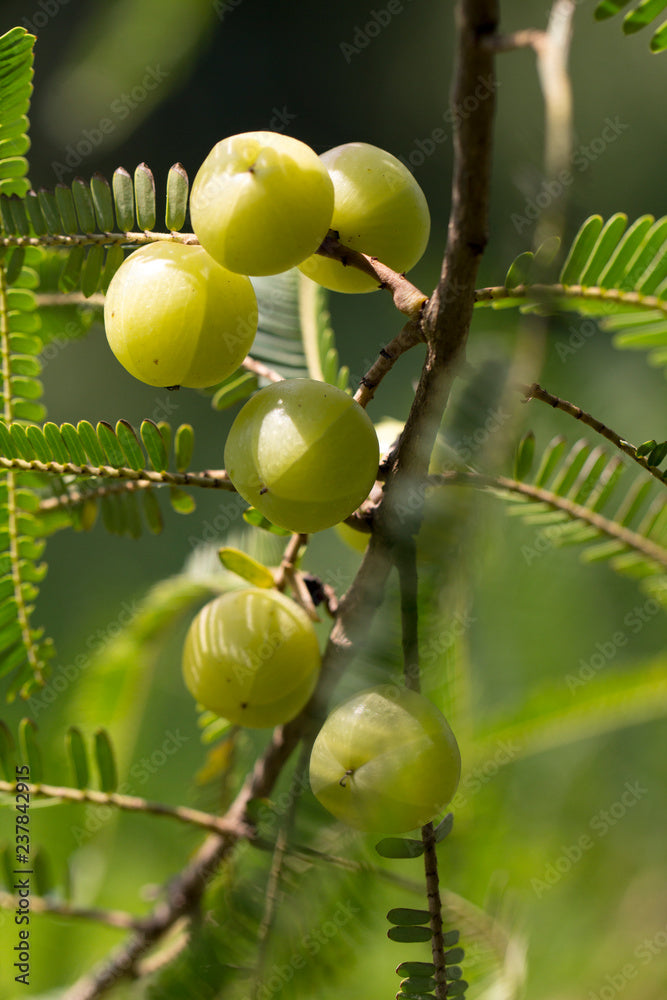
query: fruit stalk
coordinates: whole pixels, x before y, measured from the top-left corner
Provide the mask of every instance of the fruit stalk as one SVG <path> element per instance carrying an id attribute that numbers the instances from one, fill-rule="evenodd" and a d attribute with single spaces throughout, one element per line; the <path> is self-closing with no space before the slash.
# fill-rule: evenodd
<path id="1" fill-rule="evenodd" d="M 401 545 L 397 547 L 396 560 L 399 577 L 401 609 L 403 665 L 406 686 L 416 691 L 421 691 L 418 620 L 418 578 L 416 556 L 416 545 L 414 537 L 408 536 L 402 540 Z"/>
<path id="2" fill-rule="evenodd" d="M 453 110 L 464 107 L 481 79 L 489 80 L 489 94 L 466 116 L 457 115 L 454 136 L 455 153 L 451 211 L 446 249 L 439 284 L 424 308 L 422 326 L 428 342 L 428 351 L 411 410 L 399 443 L 392 476 L 386 487 L 384 500 L 376 512 L 375 527 L 390 548 L 407 531 L 416 532 L 420 523 L 425 494 L 424 483 L 435 438 L 448 402 L 451 387 L 463 358 L 475 300 L 475 285 L 479 264 L 487 239 L 495 94 L 494 55 L 483 46 L 483 38 L 495 32 L 498 19 L 498 0 L 461 0 L 457 7 L 459 33 L 458 54 L 451 103 Z M 414 515 L 409 526 L 397 510 L 407 497 Z"/>
<path id="3" fill-rule="evenodd" d="M 409 420 L 401 440 L 394 469 L 403 475 L 393 477 L 380 510 L 387 509 L 378 519 L 380 531 L 374 534 L 355 580 L 340 603 L 338 617 L 331 632 L 318 687 L 305 709 L 294 720 L 276 729 L 271 742 L 225 817 L 231 824 L 243 822 L 249 800 L 268 795 L 300 739 L 313 730 L 312 719 L 322 709 L 334 685 L 368 633 L 369 625 L 383 598 L 385 586 L 393 564 L 391 548 L 390 508 L 401 502 L 401 478 L 407 489 L 426 480 L 429 458 L 454 375 L 454 365 L 464 345 L 471 320 L 478 262 L 486 239 L 494 101 L 491 95 L 469 116 L 460 120 L 455 135 L 455 162 L 453 198 L 448 243 L 440 284 L 426 311 L 431 346 Z M 134 934 L 98 971 L 83 977 L 70 991 L 69 1000 L 92 1000 L 105 994 L 115 983 L 132 973 L 141 957 L 186 913 L 199 906 L 204 890 L 222 860 L 231 853 L 239 837 L 211 834 L 197 852 L 188 866 L 171 881 L 167 899 L 159 903 L 146 919 L 143 930 Z M 452 99 L 452 108 L 461 107 L 483 76 L 493 81 L 493 54 L 482 49 L 481 38 L 495 33 L 498 16 L 498 0 L 461 0 L 459 7 L 458 67 Z M 147 240 L 141 233 L 137 242 Z"/>
<path id="4" fill-rule="evenodd" d="M 403 275 L 398 273 L 377 259 L 342 244 L 334 231 L 330 230 L 316 253 L 320 255 L 338 260 L 346 266 L 354 267 L 376 280 L 379 287 L 391 290 L 396 309 L 412 318 L 418 317 L 427 299 L 426 295 L 417 288 Z"/>
<path id="5" fill-rule="evenodd" d="M 373 397 L 377 388 L 381 381 L 388 373 L 402 354 L 424 340 L 418 319 L 410 319 L 392 341 L 380 350 L 378 357 L 360 381 L 359 387 L 355 393 L 354 398 L 364 409 Z"/>

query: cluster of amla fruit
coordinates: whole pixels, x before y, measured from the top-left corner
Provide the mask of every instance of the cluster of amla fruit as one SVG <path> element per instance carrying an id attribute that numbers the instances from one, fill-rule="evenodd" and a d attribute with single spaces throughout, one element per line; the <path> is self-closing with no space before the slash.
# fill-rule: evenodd
<path id="1" fill-rule="evenodd" d="M 376 257 L 395 270 L 406 271 L 420 259 L 429 238 L 430 220 L 426 198 L 410 172 L 392 155 L 372 145 L 355 142 L 336 147 L 320 156 L 300 140 L 274 132 L 247 132 L 218 142 L 197 172 L 190 196 L 190 216 L 198 245 L 160 240 L 132 251 L 112 279 L 105 300 L 105 326 L 111 350 L 130 373 L 151 386 L 202 388 L 220 383 L 240 366 L 252 347 L 259 315 L 251 277 L 279 273 L 296 266 L 316 282 L 337 291 L 364 292 L 378 287 L 370 275 L 315 253 L 331 228 L 344 245 Z M 237 492 L 272 522 L 293 531 L 311 533 L 341 522 L 366 498 L 376 478 L 379 456 L 377 437 L 366 413 L 349 395 L 334 387 L 308 379 L 292 379 L 260 389 L 240 410 L 227 439 L 224 465 Z"/>
<path id="2" fill-rule="evenodd" d="M 399 834 L 423 825 L 438 815 L 454 795 L 459 782 L 461 763 L 457 742 L 444 716 L 426 696 L 401 686 L 387 684 L 364 690 L 337 707 L 327 718 L 314 741 L 310 762 L 310 782 L 314 796 L 336 817 L 357 829 Z M 273 589 L 249 588 L 230 592 L 208 603 L 193 620 L 184 645 L 183 670 L 187 687 L 201 705 L 237 725 L 260 728 L 289 722 L 307 705 L 316 685 L 321 661 L 317 637 L 309 617 L 295 602 Z"/>
<path id="3" fill-rule="evenodd" d="M 250 277 L 280 273 L 294 267 L 332 291 L 369 292 L 378 286 L 370 275 L 316 252 L 331 229 L 343 245 L 376 258 L 399 273 L 409 270 L 422 256 L 429 238 L 430 220 L 426 198 L 411 174 L 393 155 L 367 143 L 347 143 L 318 156 L 311 148 L 294 138 L 271 132 L 248 132 L 220 141 L 198 171 L 190 195 L 190 217 L 199 245 L 160 240 L 132 252 L 112 279 L 105 301 L 105 329 L 113 353 L 131 374 L 152 386 L 202 388 L 219 383 L 239 367 L 251 349 L 257 328 L 257 303 Z M 241 408 L 226 440 L 225 469 L 239 494 L 275 524 L 297 532 L 314 532 L 339 523 L 364 501 L 376 478 L 379 456 L 377 435 L 365 411 L 343 390 L 309 379 L 291 379 L 262 388 Z M 331 813 L 359 829 L 404 832 L 432 820 L 453 796 L 461 773 L 457 743 L 445 718 L 427 698 L 411 690 L 386 684 L 360 693 L 335 709 L 321 728 L 313 747 L 309 774 L 313 793 Z M 228 593 L 207 604 L 193 620 L 184 646 L 183 669 L 187 687 L 202 706 L 240 726 L 269 727 L 290 721 L 307 705 L 317 682 L 321 661 L 317 637 L 310 619 L 294 601 L 272 589 L 249 588 Z"/>

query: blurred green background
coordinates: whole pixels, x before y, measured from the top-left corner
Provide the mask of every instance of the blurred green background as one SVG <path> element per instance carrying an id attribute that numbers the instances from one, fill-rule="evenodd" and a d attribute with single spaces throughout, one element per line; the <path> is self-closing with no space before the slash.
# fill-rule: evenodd
<path id="1" fill-rule="evenodd" d="M 228 134 L 262 128 L 285 130 L 321 151 L 348 140 L 368 141 L 412 161 L 433 212 L 430 252 L 410 275 L 427 292 L 437 280 L 446 231 L 452 158 L 451 128 L 443 122 L 452 70 L 453 22 L 451 4 L 408 0 L 362 48 L 359 31 L 389 5 L 336 4 L 154 0 L 3 2 L 0 32 L 18 23 L 38 30 L 30 176 L 34 188 L 148 162 L 162 191 L 170 164 L 181 161 L 191 178 L 214 142 Z M 665 839 L 667 757 L 662 719 L 524 758 L 469 779 L 449 845 L 441 850 L 444 885 L 499 915 L 513 938 L 513 969 L 519 978 L 526 949 L 526 996 L 534 1000 L 660 999 L 667 981 L 667 915 Z M 193 777 L 205 760 L 192 703 L 179 676 L 183 622 L 152 662 L 128 663 L 117 706 L 100 699 L 108 681 L 94 677 L 94 653 L 111 638 L 155 582 L 179 572 L 199 539 L 212 539 L 221 523 L 239 527 L 238 507 L 203 490 L 188 518 L 166 511 L 165 534 L 139 541 L 109 537 L 99 523 L 90 533 L 59 533 L 48 544 L 49 573 L 40 593 L 37 617 L 57 644 L 56 674 L 86 655 L 78 680 L 36 715 L 48 781 L 67 781 L 62 734 L 75 721 L 88 733 L 107 724 L 118 741 L 129 791 L 167 803 L 203 804 Z M 609 674 L 664 654 L 664 616 L 646 612 L 647 596 L 604 566 L 582 566 L 576 551 L 545 546 L 535 557 L 538 529 L 505 516 L 502 505 L 461 496 L 456 502 L 471 505 L 469 566 L 452 569 L 469 604 L 465 651 L 470 663 L 472 713 L 503 714 L 544 684 L 563 695 L 566 680 L 621 628 L 628 638 L 590 684 L 603 684 Z M 664 95 L 667 58 L 649 56 L 647 36 L 623 38 L 618 21 L 594 24 L 591 2 L 577 4 L 571 66 L 575 103 L 575 147 L 584 157 L 568 193 L 568 236 L 590 213 L 666 213 Z M 66 859 L 73 852 L 75 902 L 144 912 L 154 888 L 180 867 L 200 838 L 166 821 L 127 816 L 100 819 L 99 825 L 80 807 L 33 806 L 33 841 L 44 846 L 54 882 L 62 882 Z M 167 419 L 196 426 L 195 468 L 220 468 L 225 434 L 234 413 L 215 414 L 204 394 L 153 390 L 127 376 L 110 354 L 100 325 L 86 339 L 50 352 L 43 375 L 49 420 Z M 491 236 L 478 284 L 500 284 L 511 258 L 531 245 L 533 229 L 512 224 L 541 189 L 543 104 L 531 51 L 500 56 Z M 583 328 L 576 315 L 550 321 L 542 383 L 554 393 L 579 403 L 635 443 L 658 435 L 666 417 L 664 376 L 639 353 L 616 353 L 605 334 L 586 338 L 578 351 L 561 361 L 554 346 Z M 31 996 L 54 997 L 122 937 L 118 931 L 59 918 L 34 918 Z M 392 995 L 399 983 L 392 969 L 407 950 L 385 940 L 385 910 L 402 903 L 396 890 L 379 884 L 372 917 L 349 940 L 349 980 L 318 995 L 379 1000 Z M 400 326 L 388 299 L 375 295 L 330 298 L 340 355 L 357 378 Z M 481 310 L 475 319 L 469 353 L 474 364 L 510 357 L 520 318 Z M 370 407 L 372 418 L 405 417 L 422 358 L 418 350 L 403 358 Z M 344 589 L 360 559 L 330 531 L 312 539 L 306 566 Z M 513 410 L 512 429 L 534 428 L 540 447 L 557 431 L 576 441 L 580 427 L 534 402 Z M 503 3 L 503 30 L 545 25 L 549 4 L 530 0 Z M 0 913 L 0 997 L 20 995 L 6 962 L 16 934 L 10 917 Z M 182 741 L 164 766 L 136 767 L 176 732 Z M 340 693 L 382 673 L 369 654 Z M 584 153 L 612 120 L 618 136 L 600 155 Z M 434 128 L 449 134 L 420 162 Z M 2 711 L 12 726 L 26 712 L 20 704 Z M 640 790 L 631 806 L 617 806 L 629 785 Z M 558 863 L 565 871 L 549 886 L 544 875 Z M 388 613 L 374 631 L 390 636 L 392 615 Z M 642 611 L 645 620 L 636 631 L 627 623 Z M 11 837 L 4 810 L 0 840 Z M 582 836 L 592 841 L 573 863 Z M 100 120 L 114 125 L 101 142 Z M 487 1000 L 514 996 L 508 987 Z M 461 718 L 463 747 L 469 720 Z"/>

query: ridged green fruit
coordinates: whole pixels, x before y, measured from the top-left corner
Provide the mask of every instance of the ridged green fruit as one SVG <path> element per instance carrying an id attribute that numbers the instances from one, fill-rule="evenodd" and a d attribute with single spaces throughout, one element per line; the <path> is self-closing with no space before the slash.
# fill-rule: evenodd
<path id="1" fill-rule="evenodd" d="M 367 831 L 402 833 L 424 825 L 434 819 L 455 794 L 459 782 L 461 765 L 459 749 L 453 733 L 442 713 L 421 693 L 391 685 L 382 685 L 359 693 L 335 709 L 326 720 L 313 745 L 310 763 L 311 790 L 326 809 L 348 825 Z"/>
<path id="2" fill-rule="evenodd" d="M 308 379 L 288 379 L 263 388 L 244 405 L 230 429 L 224 453 L 225 468 L 238 493 L 273 523 L 295 532 L 310 533 L 330 527 L 351 514 L 367 496 L 376 478 L 379 459 L 378 440 L 371 421 L 362 407 L 342 390 L 325 383 Z"/>
<path id="3" fill-rule="evenodd" d="M 208 603 L 195 617 L 187 634 L 183 652 L 183 672 L 186 685 L 198 703 L 235 724 L 259 728 L 274 726 L 289 721 L 303 708 L 313 691 L 318 677 L 321 661 L 317 637 L 310 619 L 296 603 L 277 591 L 260 588 L 249 588 L 227 593 Z"/>
<path id="4" fill-rule="evenodd" d="M 215 385 L 237 369 L 249 351 L 255 336 L 258 318 L 257 302 L 250 279 L 221 268 L 201 247 L 177 243 L 157 242 L 138 248 L 125 260 L 112 279 L 105 299 L 104 318 L 107 340 L 115 356 L 131 375 L 152 386 L 163 387 L 185 386 L 198 388 Z"/>
<path id="5" fill-rule="evenodd" d="M 337 231 L 343 244 L 377 259 L 399 273 L 406 272 L 418 262 L 426 249 L 430 232 L 430 214 L 425 196 L 411 172 L 392 154 L 367 143 L 353 142 L 333 148 L 320 156 L 333 181 L 335 198 L 331 229 Z M 320 255 L 313 255 L 300 265 L 300 271 L 328 289 L 344 292 L 366 292 L 379 288 L 378 283 L 358 269 Z"/>
<path id="6" fill-rule="evenodd" d="M 190 214 L 194 231 L 201 244 L 214 259 L 232 271 L 252 275 L 266 275 L 278 273 L 297 265 L 317 249 L 329 229 L 334 204 L 333 185 L 326 168 L 312 149 L 297 139 L 276 132 L 259 131 L 238 134 L 218 142 L 201 165 L 193 184 L 190 199 Z"/>

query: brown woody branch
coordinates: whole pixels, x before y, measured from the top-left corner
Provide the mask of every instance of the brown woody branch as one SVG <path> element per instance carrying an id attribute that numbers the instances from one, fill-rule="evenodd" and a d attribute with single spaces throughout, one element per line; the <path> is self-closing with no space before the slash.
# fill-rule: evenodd
<path id="1" fill-rule="evenodd" d="M 411 319 L 391 342 L 381 349 L 378 357 L 371 367 L 362 378 L 354 398 L 364 409 L 372 399 L 382 379 L 387 375 L 401 355 L 419 343 L 424 342 L 424 338 L 419 320 Z"/>
<path id="2" fill-rule="evenodd" d="M 434 966 L 435 994 L 437 1000 L 447 1000 L 447 987 L 445 957 L 445 949 L 443 933 L 442 904 L 440 895 L 439 878 L 434 830 L 432 823 L 428 823 L 421 830 L 422 843 L 424 844 L 424 867 L 429 915 L 429 924 L 431 932 L 431 948 Z"/>
<path id="3" fill-rule="evenodd" d="M 35 913 L 51 914 L 72 919 L 90 920 L 116 929 L 129 930 L 137 929 L 141 924 L 141 919 L 123 911 L 101 909 L 75 906 L 66 902 L 39 896 L 31 895 L 30 900 L 30 910 Z M 0 892 L 0 909 L 15 910 L 19 903 L 19 898 L 7 892 Z"/>
<path id="4" fill-rule="evenodd" d="M 560 511 L 572 519 L 586 523 L 611 539 L 639 553 L 659 566 L 667 569 L 667 549 L 643 535 L 600 514 L 591 508 L 541 487 L 503 476 L 495 476 L 467 471 L 458 470 L 428 477 L 431 485 L 470 485 L 477 488 L 505 491 L 526 497 Z"/>
<path id="5" fill-rule="evenodd" d="M 284 377 L 274 370 L 256 359 L 248 355 L 242 363 L 242 367 L 260 377 L 264 377 L 271 382 L 278 382 L 284 380 Z"/>
<path id="6" fill-rule="evenodd" d="M 417 584 L 412 545 L 421 521 L 430 456 L 456 374 L 463 360 L 475 302 L 475 283 L 479 262 L 487 241 L 494 107 L 494 57 L 482 40 L 495 33 L 498 20 L 498 4 L 493 0 L 460 0 L 456 10 L 459 30 L 458 58 L 451 101 L 453 108 L 468 107 L 481 79 L 487 81 L 488 96 L 477 101 L 469 116 L 458 117 L 453 139 L 455 155 L 451 211 L 446 249 L 439 283 L 431 299 L 424 305 L 422 327 L 427 339 L 427 356 L 411 410 L 396 451 L 394 465 L 374 517 L 374 530 L 367 557 L 369 561 L 379 546 L 390 552 L 398 567 L 401 586 L 402 617 L 406 683 L 418 689 L 418 651 Z M 446 1000 L 447 992 L 441 910 L 432 826 L 421 831 L 427 854 L 427 879 L 433 960 L 436 972 L 436 998 Z M 404 501 L 409 498 L 410 520 L 406 520 Z"/>
<path id="7" fill-rule="evenodd" d="M 124 811 L 137 812 L 163 816 L 204 829 L 224 834 L 231 832 L 240 837 L 250 836 L 250 828 L 231 827 L 225 819 L 202 811 L 183 806 L 171 806 L 134 796 L 61 786 L 53 786 L 45 784 L 29 784 L 29 793 L 34 797 L 57 799 L 63 802 L 82 803 L 92 803 L 97 805 L 112 806 Z M 0 792 L 13 793 L 15 789 L 15 783 L 2 780 L 0 784 Z"/>
<path id="8" fill-rule="evenodd" d="M 377 259 L 350 248 L 340 243 L 337 232 L 330 230 L 316 253 L 339 261 L 345 266 L 352 266 L 368 275 L 376 281 L 379 287 L 390 290 L 396 307 L 399 311 L 413 318 L 418 317 L 428 297 L 407 280 L 404 275 L 397 273 Z"/>
<path id="9" fill-rule="evenodd" d="M 463 360 L 475 299 L 475 281 L 481 256 L 487 243 L 495 83 L 493 54 L 483 45 L 484 39 L 495 34 L 498 18 L 497 0 L 465 0 L 457 6 L 459 45 L 451 102 L 453 108 L 469 107 L 481 79 L 487 81 L 487 97 L 476 100 L 471 114 L 456 117 L 454 136 L 454 172 L 452 186 L 452 204 L 446 248 L 439 283 L 424 309 L 423 328 L 428 344 L 427 356 L 411 411 L 399 444 L 393 490 L 398 494 L 421 482 L 427 471 L 429 458 L 456 373 Z M 380 521 L 387 521 L 390 505 Z"/>
<path id="10" fill-rule="evenodd" d="M 236 492 L 225 471 L 194 473 L 174 473 L 166 471 L 136 470 L 128 467 L 92 466 L 88 464 L 78 465 L 70 462 L 62 463 L 53 461 L 45 462 L 0 456 L 0 469 L 16 469 L 64 475 L 83 476 L 121 480 L 157 485 L 180 486 L 196 486 L 206 488 L 221 489 Z"/>
<path id="11" fill-rule="evenodd" d="M 490 96 L 456 126 L 452 213 L 441 280 L 428 305 L 425 296 L 399 275 L 397 280 L 369 258 L 357 263 L 391 289 L 398 308 L 415 318 L 423 308 L 428 354 L 411 413 L 399 444 L 393 470 L 376 513 L 376 528 L 356 578 L 341 602 L 327 645 L 320 682 L 308 706 L 293 722 L 277 728 L 264 755 L 259 759 L 225 818 L 231 827 L 228 835 L 211 834 L 185 869 L 170 884 L 167 897 L 146 920 L 145 925 L 102 968 L 81 980 L 67 993 L 67 1000 L 94 1000 L 125 976 L 136 974 L 139 961 L 175 922 L 198 906 L 208 881 L 237 842 L 236 826 L 246 826 L 249 801 L 269 795 L 281 771 L 300 740 L 312 734 L 336 682 L 368 634 L 369 624 L 383 599 L 385 586 L 393 563 L 393 543 L 403 529 L 397 510 L 405 490 L 426 481 L 430 452 L 465 345 L 472 316 L 479 259 L 486 244 L 494 100 Z M 483 47 L 482 39 L 495 33 L 498 16 L 497 0 L 461 0 L 458 7 L 459 47 L 453 98 L 455 108 L 473 94 L 481 77 L 493 79 L 493 54 Z"/>
<path id="12" fill-rule="evenodd" d="M 645 456 L 637 454 L 637 448 L 622 438 L 614 431 L 591 414 L 572 403 L 550 393 L 537 383 L 533 383 L 529 386 L 522 385 L 519 389 L 523 392 L 525 400 L 535 399 L 545 403 L 568 414 L 591 428 L 609 441 L 619 450 L 628 456 L 648 473 L 664 485 L 667 481 L 667 473 L 663 472 L 656 466 L 651 466 Z"/>

